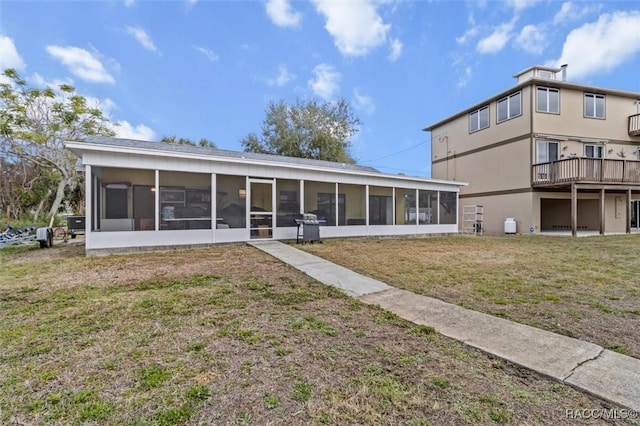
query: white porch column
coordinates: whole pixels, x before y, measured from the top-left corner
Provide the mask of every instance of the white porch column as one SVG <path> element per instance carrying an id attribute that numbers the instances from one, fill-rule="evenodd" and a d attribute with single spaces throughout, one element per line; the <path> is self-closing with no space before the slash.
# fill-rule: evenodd
<path id="1" fill-rule="evenodd" d="M 305 212 L 305 207 L 304 205 L 305 201 L 305 197 L 304 186 L 305 182 L 302 178 L 299 182 L 300 196 L 299 213 L 302 214 Z"/>
<path id="2" fill-rule="evenodd" d="M 335 226 L 339 226 L 339 185 L 337 181 L 335 184 L 335 207 L 336 205 L 335 212 Z"/>
<path id="3" fill-rule="evenodd" d="M 155 201 L 154 199 L 155 207 L 155 231 L 159 231 L 160 227 L 160 182 L 159 171 L 157 168 L 155 171 Z"/>
<path id="4" fill-rule="evenodd" d="M 365 222 L 366 226 L 370 226 L 369 219 L 370 215 L 369 194 L 369 184 L 365 185 Z"/>
<path id="5" fill-rule="evenodd" d="M 251 208 L 251 203 L 250 199 L 251 195 L 250 186 L 250 180 L 249 176 L 245 176 L 245 216 L 246 224 L 245 229 L 249 231 L 249 235 L 246 237 L 251 238 L 251 233 L 250 229 L 251 227 L 251 216 L 250 212 Z"/>
<path id="6" fill-rule="evenodd" d="M 277 191 L 277 187 L 276 189 L 278 179 L 274 177 L 272 185 L 272 203 L 271 201 L 272 207 L 272 212 L 271 219 L 272 217 L 271 230 L 271 235 L 273 238 L 273 232 L 277 225 L 277 208 L 278 204 Z"/>
<path id="7" fill-rule="evenodd" d="M 416 216 L 416 220 L 415 224 L 418 225 L 419 225 L 419 189 L 416 189 L 415 192 L 415 206 Z"/>
<path id="8" fill-rule="evenodd" d="M 93 218 L 95 213 L 94 209 L 93 198 L 93 178 L 92 169 L 91 165 L 85 165 L 85 248 L 91 248 L 91 233 L 93 225 Z"/>
<path id="9" fill-rule="evenodd" d="M 393 214 L 392 225 L 396 226 L 395 225 L 397 224 L 396 217 L 396 188 L 394 187 L 392 187 L 392 216 Z"/>
<path id="10" fill-rule="evenodd" d="M 217 176 L 214 172 L 211 175 L 211 186 L 210 203 L 212 226 L 213 238 L 213 242 L 217 241 L 216 240 L 215 235 L 217 228 Z"/>

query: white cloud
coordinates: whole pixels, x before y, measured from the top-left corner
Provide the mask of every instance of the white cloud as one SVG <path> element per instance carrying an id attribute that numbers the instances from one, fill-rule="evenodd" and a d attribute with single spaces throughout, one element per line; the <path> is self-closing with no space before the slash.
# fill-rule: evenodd
<path id="1" fill-rule="evenodd" d="M 518 12 L 525 9 L 534 6 L 537 2 L 538 4 L 539 0 L 508 0 L 507 2 L 510 6 L 514 8 L 516 12 Z"/>
<path id="2" fill-rule="evenodd" d="M 462 76 L 458 79 L 458 83 L 457 84 L 458 88 L 463 88 L 467 86 L 472 77 L 472 71 L 471 67 L 466 67 Z"/>
<path id="3" fill-rule="evenodd" d="M 469 39 L 473 38 L 478 35 L 480 29 L 476 26 L 474 26 L 470 28 L 461 36 L 456 38 L 456 42 L 459 44 L 465 44 Z"/>
<path id="4" fill-rule="evenodd" d="M 599 12 L 601 8 L 601 5 L 594 3 L 582 3 L 578 5 L 570 1 L 562 3 L 561 9 L 554 15 L 553 23 L 557 25 L 581 19 L 590 14 Z"/>
<path id="5" fill-rule="evenodd" d="M 88 105 L 92 105 L 97 108 L 101 110 L 104 116 L 110 120 L 111 120 L 111 115 L 112 111 L 116 109 L 117 107 L 114 101 L 109 98 L 103 99 L 105 100 L 100 100 L 96 98 L 90 97 L 86 97 Z"/>
<path id="6" fill-rule="evenodd" d="M 156 136 L 156 132 L 150 128 L 142 124 L 135 126 L 131 125 L 128 121 L 122 120 L 115 122 L 118 125 L 112 126 L 112 130 L 116 133 L 116 137 L 129 139 L 151 141 L 155 140 Z"/>
<path id="7" fill-rule="evenodd" d="M 0 56 L 0 70 L 3 70 L 7 68 L 13 68 L 18 70 L 23 69 L 27 66 L 24 61 L 18 52 L 14 42 L 11 38 L 4 36 L 0 35 L 0 52 L 3 52 Z"/>
<path id="8" fill-rule="evenodd" d="M 341 74 L 328 64 L 319 64 L 312 70 L 315 75 L 315 78 L 309 80 L 308 85 L 317 96 L 319 96 L 325 100 L 331 100 L 339 90 L 339 81 L 341 78 Z"/>
<path id="9" fill-rule="evenodd" d="M 194 48 L 205 56 L 208 60 L 213 62 L 218 60 L 219 56 L 209 48 L 197 46 L 194 46 Z"/>
<path id="10" fill-rule="evenodd" d="M 296 78 L 296 75 L 292 74 L 285 65 L 280 65 L 278 69 L 278 74 L 276 77 L 267 79 L 267 84 L 271 86 L 282 87 L 286 85 L 290 81 Z"/>
<path id="11" fill-rule="evenodd" d="M 101 62 L 93 54 L 86 50 L 77 47 L 69 46 L 64 47 L 62 46 L 51 45 L 46 47 L 48 53 L 67 67 L 72 74 L 82 79 L 90 82 L 115 84 L 115 80 L 105 69 Z"/>
<path id="12" fill-rule="evenodd" d="M 398 60 L 402 54 L 403 44 L 400 40 L 396 39 L 393 39 L 390 44 L 390 52 L 388 58 L 390 61 L 394 62 Z"/>
<path id="13" fill-rule="evenodd" d="M 311 0 L 318 12 L 325 16 L 326 20 L 325 28 L 333 38 L 337 48 L 344 56 L 363 56 L 367 54 L 373 49 L 382 45 L 386 42 L 387 33 L 392 25 L 385 24 L 377 12 L 376 7 L 379 3 L 371 0 L 353 1 L 342 1 L 338 2 L 325 0 Z"/>
<path id="14" fill-rule="evenodd" d="M 354 91 L 354 104 L 355 108 L 365 112 L 367 114 L 372 114 L 375 110 L 375 103 L 371 97 L 360 93 L 357 88 Z"/>
<path id="15" fill-rule="evenodd" d="M 520 16 L 522 11 L 533 6 L 541 0 L 507 0 L 506 4 L 514 9 L 513 16 L 511 20 L 494 27 L 493 32 L 488 36 L 479 40 L 476 46 L 476 51 L 481 54 L 495 54 L 502 50 L 514 35 L 513 31 L 514 27 Z M 455 40 L 460 44 L 462 44 L 472 37 L 476 36 L 479 27 L 473 27 L 462 36 Z M 521 43 L 516 42 L 517 46 L 524 47 Z"/>
<path id="16" fill-rule="evenodd" d="M 136 0 L 124 0 L 124 5 L 127 7 L 131 7 L 135 4 Z"/>
<path id="17" fill-rule="evenodd" d="M 475 48 L 480 54 L 489 54 L 496 53 L 503 49 L 507 42 L 511 39 L 514 25 L 516 20 L 514 19 L 508 23 L 504 23 L 494 28 L 494 30 L 492 34 L 480 40 Z"/>
<path id="18" fill-rule="evenodd" d="M 523 27 L 519 35 L 514 40 L 516 46 L 527 53 L 534 54 L 541 54 L 548 45 L 546 37 L 547 31 L 545 26 L 541 24 L 537 26 L 533 25 L 527 25 Z"/>
<path id="19" fill-rule="evenodd" d="M 281 27 L 294 27 L 299 25 L 302 17 L 300 13 L 293 10 L 288 0 L 268 0 L 265 6 L 267 14 L 273 23 Z"/>
<path id="20" fill-rule="evenodd" d="M 479 32 L 479 27 L 476 23 L 473 14 L 469 14 L 467 18 L 467 23 L 468 21 L 469 28 L 462 36 L 456 37 L 456 42 L 459 44 L 465 44 L 468 40 L 477 36 Z"/>
<path id="21" fill-rule="evenodd" d="M 59 86 L 64 84 L 73 86 L 74 84 L 73 80 L 69 78 L 63 80 L 61 79 L 56 79 L 47 81 L 43 76 L 36 72 L 27 78 L 28 82 L 34 86 L 43 88 L 45 87 L 49 87 L 55 90 L 60 87 Z"/>
<path id="22" fill-rule="evenodd" d="M 126 120 L 115 120 L 112 116 L 113 111 L 117 110 L 118 108 L 115 102 L 111 98 L 100 99 L 90 96 L 85 96 L 88 105 L 98 109 L 101 111 L 104 117 L 110 120 L 110 127 L 115 133 L 115 137 L 140 140 L 154 141 L 157 135 L 155 131 L 143 124 L 133 125 Z"/>
<path id="23" fill-rule="evenodd" d="M 568 64 L 571 76 L 577 78 L 583 78 L 593 74 L 610 71 L 640 52 L 640 11 L 632 11 L 628 12 L 616 12 L 612 14 L 602 14 L 596 22 L 586 24 L 570 32 L 565 41 L 562 52 L 561 57 L 553 62 L 557 65 Z"/>
<path id="24" fill-rule="evenodd" d="M 152 51 L 157 51 L 157 49 L 148 33 L 139 27 L 135 27 L 127 26 L 126 29 L 129 34 L 133 35 L 140 45 L 146 49 Z"/>

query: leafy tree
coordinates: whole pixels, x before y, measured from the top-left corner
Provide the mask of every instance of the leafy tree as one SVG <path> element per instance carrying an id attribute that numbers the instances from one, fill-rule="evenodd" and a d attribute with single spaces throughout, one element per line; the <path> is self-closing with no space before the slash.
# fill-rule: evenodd
<path id="1" fill-rule="evenodd" d="M 313 100 L 305 102 L 296 99 L 295 105 L 289 105 L 283 101 L 269 103 L 266 112 L 266 117 L 262 123 L 262 132 L 260 137 L 253 132 L 240 141 L 245 151 L 350 163 L 355 163 L 349 152 L 350 138 L 356 134 L 361 123 L 359 119 L 355 116 L 351 107 L 346 101 L 341 100 L 334 102 L 320 102 Z"/>
<path id="2" fill-rule="evenodd" d="M 16 182 L 31 182 L 34 190 L 29 193 L 31 200 L 22 200 L 28 204 L 35 204 L 34 221 L 45 204 L 49 206 L 48 216 L 54 216 L 63 202 L 66 193 L 73 193 L 81 180 L 75 168 L 77 159 L 70 151 L 64 148 L 63 142 L 67 140 L 80 141 L 91 135 L 113 136 L 114 133 L 107 119 L 98 108 L 88 106 L 85 98 L 75 92 L 75 88 L 67 84 L 62 84 L 55 90 L 49 86 L 43 89 L 29 87 L 14 69 L 6 69 L 3 74 L 8 82 L 0 82 L 0 155 L 5 165 L 11 165 L 16 172 L 23 171 L 24 176 L 14 176 Z"/>
<path id="3" fill-rule="evenodd" d="M 186 138 L 178 138 L 174 135 L 172 136 L 163 136 L 160 142 L 168 144 L 181 145 L 185 145 L 196 146 L 196 143 Z M 203 147 L 216 148 L 216 144 L 204 138 L 201 138 L 198 143 L 197 146 Z"/>

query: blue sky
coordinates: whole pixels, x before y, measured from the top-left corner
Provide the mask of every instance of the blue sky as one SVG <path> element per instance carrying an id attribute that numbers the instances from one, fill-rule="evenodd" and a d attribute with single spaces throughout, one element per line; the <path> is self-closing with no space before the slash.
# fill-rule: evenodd
<path id="1" fill-rule="evenodd" d="M 72 83 L 83 96 L 96 103 L 115 124 L 118 136 L 152 140 L 171 135 L 198 140 L 204 137 L 225 149 L 241 150 L 240 140 L 251 132 L 258 132 L 269 100 L 321 99 L 329 101 L 342 97 L 351 103 L 363 124 L 353 143 L 352 153 L 359 162 L 386 172 L 430 177 L 429 135 L 423 128 L 515 84 L 513 74 L 531 66 L 569 64 L 567 80 L 640 92 L 640 3 L 636 1 L 604 1 L 600 2 L 523 0 L 499 1 L 402 1 L 387 0 L 335 1 L 316 0 L 221 1 L 203 0 L 171 1 L 0 1 L 0 68 L 14 67 L 34 86 Z"/>

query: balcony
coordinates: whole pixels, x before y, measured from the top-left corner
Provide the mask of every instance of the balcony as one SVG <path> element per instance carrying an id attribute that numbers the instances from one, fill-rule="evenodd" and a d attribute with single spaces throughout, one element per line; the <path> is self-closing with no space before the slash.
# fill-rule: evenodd
<path id="1" fill-rule="evenodd" d="M 629 117 L 629 121 L 628 134 L 631 136 L 640 136 L 640 114 L 636 114 Z"/>
<path id="2" fill-rule="evenodd" d="M 635 184 L 640 185 L 640 161 L 611 159 L 589 158 L 570 158 L 552 162 L 536 164 L 532 166 L 532 186 L 560 186 L 572 183 L 593 184 Z"/>

